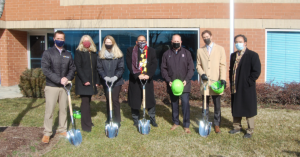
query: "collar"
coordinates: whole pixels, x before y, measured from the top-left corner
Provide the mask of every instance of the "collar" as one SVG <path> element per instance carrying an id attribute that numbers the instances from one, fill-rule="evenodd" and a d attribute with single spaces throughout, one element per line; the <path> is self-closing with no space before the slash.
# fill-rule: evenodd
<path id="1" fill-rule="evenodd" d="M 177 51 L 175 49 L 172 48 L 171 50 L 173 51 L 175 54 L 178 54 L 178 52 L 180 52 L 181 51 L 181 47 Z M 176 53 L 177 52 L 177 53 Z"/>
<path id="2" fill-rule="evenodd" d="M 65 49 L 63 48 L 61 49 L 59 48 L 55 45 L 54 45 L 59 52 L 62 53 L 62 51 Z"/>
<path id="3" fill-rule="evenodd" d="M 212 41 L 211 46 L 209 45 L 205 45 L 207 49 L 209 46 L 212 50 L 212 48 L 214 45 L 214 43 Z"/>
<path id="4" fill-rule="evenodd" d="M 245 53 L 246 49 L 246 46 L 242 51 L 238 51 L 238 56 L 243 55 Z"/>

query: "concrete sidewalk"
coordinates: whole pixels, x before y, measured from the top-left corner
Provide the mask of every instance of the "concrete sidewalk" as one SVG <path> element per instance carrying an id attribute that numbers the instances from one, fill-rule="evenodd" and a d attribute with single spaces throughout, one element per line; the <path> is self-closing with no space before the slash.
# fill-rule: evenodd
<path id="1" fill-rule="evenodd" d="M 4 87 L 0 85 L 0 99 L 10 98 L 14 98 L 21 97 L 23 96 L 20 91 L 18 85 L 8 87 Z"/>

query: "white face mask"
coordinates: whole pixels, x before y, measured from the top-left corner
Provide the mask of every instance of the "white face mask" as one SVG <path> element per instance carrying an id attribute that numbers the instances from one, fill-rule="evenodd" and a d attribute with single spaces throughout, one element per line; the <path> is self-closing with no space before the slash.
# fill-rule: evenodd
<path id="1" fill-rule="evenodd" d="M 237 50 L 241 51 L 242 50 L 244 49 L 244 43 L 236 43 L 235 45 Z"/>

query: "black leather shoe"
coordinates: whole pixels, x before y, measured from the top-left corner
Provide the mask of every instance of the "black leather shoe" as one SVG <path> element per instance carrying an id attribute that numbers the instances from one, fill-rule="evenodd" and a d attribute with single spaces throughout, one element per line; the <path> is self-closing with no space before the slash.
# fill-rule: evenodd
<path id="1" fill-rule="evenodd" d="M 237 130 L 233 129 L 234 130 L 230 130 L 229 133 L 231 134 L 235 134 L 240 133 L 241 130 Z"/>
<path id="2" fill-rule="evenodd" d="M 244 135 L 243 138 L 251 138 L 252 136 L 252 135 L 247 133 L 247 134 Z"/>
<path id="3" fill-rule="evenodd" d="M 158 127 L 157 123 L 154 121 L 152 121 L 150 122 L 153 127 Z"/>

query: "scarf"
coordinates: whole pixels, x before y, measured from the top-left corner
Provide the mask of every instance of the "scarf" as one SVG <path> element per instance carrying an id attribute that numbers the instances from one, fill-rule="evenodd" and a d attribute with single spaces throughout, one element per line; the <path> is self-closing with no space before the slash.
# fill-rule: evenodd
<path id="1" fill-rule="evenodd" d="M 109 52 L 106 50 L 105 51 L 104 57 L 107 59 L 113 59 L 114 58 L 114 54 Z"/>
<path id="2" fill-rule="evenodd" d="M 133 74 L 141 73 L 142 74 L 146 74 L 147 72 L 147 67 L 146 69 L 147 64 L 147 60 L 148 50 L 147 44 L 144 48 L 143 53 L 140 53 L 138 52 L 139 50 L 138 46 L 135 46 L 132 53 L 132 66 Z M 138 61 L 138 57 L 139 53 L 141 57 L 141 61 L 139 63 Z"/>

